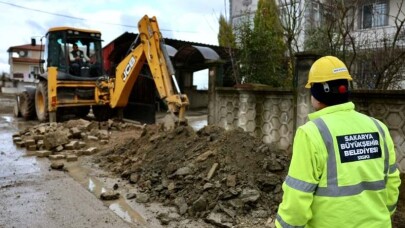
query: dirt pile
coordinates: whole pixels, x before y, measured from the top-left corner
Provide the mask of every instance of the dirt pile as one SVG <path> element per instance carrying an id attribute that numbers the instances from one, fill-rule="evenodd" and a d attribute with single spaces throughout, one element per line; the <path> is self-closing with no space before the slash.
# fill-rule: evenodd
<path id="1" fill-rule="evenodd" d="M 207 126 L 196 132 L 190 127 L 181 126 L 167 132 L 157 125 L 148 125 L 142 132 L 140 137 L 130 137 L 110 148 L 97 154 L 96 162 L 103 167 L 119 175 L 140 187 L 141 191 L 147 195 L 148 201 L 157 201 L 176 206 L 180 215 L 202 218 L 209 222 L 221 227 L 230 227 L 244 220 L 255 221 L 256 225 L 263 225 L 269 217 L 274 217 L 282 196 L 281 185 L 288 169 L 289 159 L 283 151 L 275 150 L 273 146 L 264 144 L 241 129 L 229 131 L 213 126 Z"/>

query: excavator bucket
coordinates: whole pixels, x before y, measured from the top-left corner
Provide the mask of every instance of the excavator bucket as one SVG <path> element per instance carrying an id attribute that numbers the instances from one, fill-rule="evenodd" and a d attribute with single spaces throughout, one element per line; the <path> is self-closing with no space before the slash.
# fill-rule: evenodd
<path id="1" fill-rule="evenodd" d="M 188 124 L 187 119 L 183 118 L 179 118 L 179 117 L 172 113 L 167 113 L 161 120 L 162 125 L 163 123 L 164 130 L 171 130 L 177 127 L 178 126 L 187 126 Z"/>

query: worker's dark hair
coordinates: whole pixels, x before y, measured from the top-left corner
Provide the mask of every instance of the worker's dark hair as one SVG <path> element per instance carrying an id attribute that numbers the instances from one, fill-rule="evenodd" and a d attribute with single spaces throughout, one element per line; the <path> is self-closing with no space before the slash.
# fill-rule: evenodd
<path id="1" fill-rule="evenodd" d="M 337 79 L 339 80 L 334 80 L 322 83 L 313 83 L 311 87 L 311 95 L 319 101 L 329 106 L 345 103 L 349 101 L 349 95 L 350 93 L 348 85 L 348 80 L 344 79 Z"/>

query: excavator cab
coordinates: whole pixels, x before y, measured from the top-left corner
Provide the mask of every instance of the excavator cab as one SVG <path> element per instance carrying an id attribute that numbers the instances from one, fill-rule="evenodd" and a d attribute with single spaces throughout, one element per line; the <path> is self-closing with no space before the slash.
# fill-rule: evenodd
<path id="1" fill-rule="evenodd" d="M 68 27 L 56 27 L 49 29 L 46 35 L 46 41 L 42 69 L 43 73 L 48 67 L 56 67 L 58 72 L 58 80 L 81 80 L 79 79 L 90 80 L 87 78 L 96 78 L 103 75 L 102 60 L 102 46 L 101 33 L 94 30 L 87 30 Z M 72 56 L 73 46 L 76 45 L 83 55 L 81 59 L 76 59 Z"/>

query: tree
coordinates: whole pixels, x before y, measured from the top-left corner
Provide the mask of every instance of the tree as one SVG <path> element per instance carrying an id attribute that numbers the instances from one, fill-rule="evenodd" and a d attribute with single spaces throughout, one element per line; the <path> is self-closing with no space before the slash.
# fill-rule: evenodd
<path id="1" fill-rule="evenodd" d="M 221 13 L 219 20 L 219 24 L 218 41 L 219 45 L 226 48 L 226 50 L 230 57 L 232 73 L 231 74 L 234 80 L 238 85 L 241 81 L 239 74 L 239 72 L 235 58 L 235 50 L 236 46 L 235 35 L 234 35 L 231 23 L 228 22 L 222 14 Z"/>
<path id="2" fill-rule="evenodd" d="M 280 23 L 284 32 L 284 38 L 288 51 L 288 61 L 290 69 L 288 73 L 290 78 L 292 76 L 293 68 L 295 65 L 295 58 L 294 54 L 301 51 L 302 47 L 300 43 L 300 39 L 303 29 L 303 23 L 304 13 L 306 8 L 304 3 L 306 1 L 298 0 L 278 0 L 278 6 L 280 10 Z"/>
<path id="3" fill-rule="evenodd" d="M 291 78 L 287 77 L 287 65 L 285 59 L 286 47 L 283 38 L 283 31 L 278 16 L 278 9 L 274 0 L 259 0 L 257 10 L 254 17 L 253 25 L 249 16 L 245 17 L 244 21 L 237 28 L 236 38 L 239 51 L 240 71 L 245 83 L 257 83 L 269 85 L 273 87 L 277 87 L 290 86 Z"/>
<path id="4" fill-rule="evenodd" d="M 219 45 L 224 47 L 231 48 L 235 48 L 236 46 L 235 41 L 235 37 L 233 33 L 232 25 L 229 23 L 228 22 L 222 14 L 221 13 L 219 20 L 219 26 L 218 41 Z"/>

